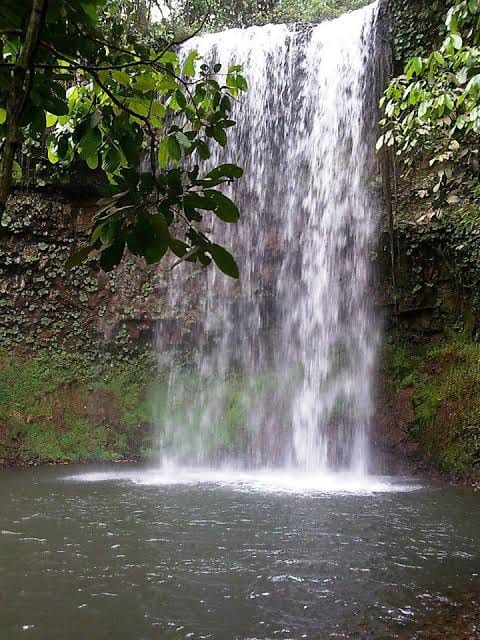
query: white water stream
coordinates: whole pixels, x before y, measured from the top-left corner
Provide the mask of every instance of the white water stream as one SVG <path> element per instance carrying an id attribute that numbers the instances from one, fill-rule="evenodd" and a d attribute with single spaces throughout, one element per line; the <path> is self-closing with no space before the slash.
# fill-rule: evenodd
<path id="1" fill-rule="evenodd" d="M 371 180 L 374 161 L 376 26 L 378 3 L 313 27 L 271 25 L 208 35 L 189 42 L 208 61 L 243 65 L 250 89 L 234 108 L 237 125 L 231 132 L 226 151 L 216 151 L 212 162 L 237 162 L 246 172 L 231 194 L 240 206 L 243 220 L 237 225 L 215 225 L 215 234 L 233 251 L 242 271 L 238 284 L 212 268 L 198 277 L 196 304 L 200 321 L 195 333 L 188 372 L 173 369 L 166 407 L 163 411 L 161 429 L 163 464 L 296 469 L 308 474 L 347 473 L 354 477 L 365 477 L 369 464 L 369 432 L 373 409 L 373 383 L 379 324 L 373 311 L 370 254 L 374 239 L 378 206 L 372 195 Z M 189 266 L 174 271 L 171 303 L 187 316 L 190 310 L 183 292 Z M 160 355 L 173 346 L 163 323 L 158 324 L 158 351 Z"/>

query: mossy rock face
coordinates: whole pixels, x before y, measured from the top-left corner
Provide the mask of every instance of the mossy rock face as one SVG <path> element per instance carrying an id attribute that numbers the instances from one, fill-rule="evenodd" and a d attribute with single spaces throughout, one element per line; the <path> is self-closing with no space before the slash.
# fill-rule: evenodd
<path id="1" fill-rule="evenodd" d="M 19 464 L 34 463 L 120 460 L 144 457 L 154 445 L 155 430 L 151 420 L 149 396 L 152 377 L 157 375 L 154 363 L 147 355 L 132 363 L 116 363 L 116 366 L 92 364 L 85 355 L 68 355 L 64 353 L 38 353 L 33 356 L 26 356 L 18 352 L 0 352 L 0 461 Z M 158 373 L 158 384 L 163 381 Z"/>
<path id="2" fill-rule="evenodd" d="M 396 177 L 392 199 L 393 210 L 392 221 L 383 220 L 377 257 L 379 280 L 378 293 L 379 305 L 385 309 L 385 323 L 389 336 L 381 366 L 379 413 L 392 434 L 392 441 L 421 464 L 427 460 L 443 472 L 459 478 L 480 478 L 480 215 L 476 182 L 465 176 L 447 199 L 437 196 L 438 168 L 429 164 L 429 158 L 419 157 L 416 165 L 408 170 L 398 162 L 394 168 Z M 405 63 L 411 56 L 428 54 L 441 43 L 445 29 L 444 23 L 448 9 L 455 0 L 387 0 L 393 16 L 395 75 L 401 74 Z M 387 419 L 390 410 L 402 428 L 395 429 L 394 420 Z"/>
<path id="3" fill-rule="evenodd" d="M 127 253 L 121 265 L 109 274 L 99 271 L 97 261 L 91 260 L 70 270 L 65 269 L 66 259 L 79 247 L 87 243 L 88 233 L 95 210 L 94 201 L 73 201 L 60 194 L 21 193 L 12 196 L 0 221 L 0 347 L 20 349 L 28 353 L 45 350 L 77 351 L 90 354 L 92 361 L 103 361 L 108 353 L 114 360 L 127 362 L 151 347 L 157 325 L 161 323 L 166 344 L 179 351 L 195 348 L 198 325 L 204 322 L 204 303 L 207 280 L 205 269 L 189 264 L 182 265 L 183 273 L 181 295 L 171 297 L 172 273 L 161 265 L 146 265 L 143 260 Z M 275 265 L 284 249 L 278 245 L 273 234 L 266 247 L 271 265 Z M 273 267 L 270 280 L 258 295 L 267 304 L 274 284 L 275 272 Z M 232 296 L 239 295 L 239 289 L 234 289 Z"/>
<path id="4" fill-rule="evenodd" d="M 470 477 L 480 479 L 480 343 L 462 340 L 457 338 L 435 344 L 429 343 L 418 344 L 397 340 L 387 348 L 385 356 L 385 377 L 392 380 L 397 390 L 410 388 L 413 413 L 409 436 L 418 443 L 423 454 L 442 471 L 456 478 Z"/>
<path id="5" fill-rule="evenodd" d="M 477 202 L 464 200 L 456 204 L 433 210 L 431 200 L 421 196 L 431 189 L 434 175 L 420 167 L 409 176 L 400 178 L 398 185 L 398 195 L 393 234 L 394 258 L 394 278 L 392 274 L 391 233 L 385 220 L 379 238 L 378 251 L 375 255 L 377 270 L 379 275 L 378 302 L 386 311 L 386 324 L 389 329 L 397 328 L 403 336 L 418 339 L 442 338 L 449 335 L 462 334 L 464 338 L 480 337 L 480 213 Z"/>
<path id="6" fill-rule="evenodd" d="M 204 320 L 206 275 L 204 270 L 186 264 L 180 296 L 171 296 L 169 270 L 146 265 L 136 257 L 127 256 L 118 269 L 109 274 L 101 273 L 93 260 L 71 270 L 65 268 L 66 258 L 79 246 L 85 244 L 95 207 L 93 201 L 76 201 L 59 193 L 45 194 L 26 192 L 12 195 L 0 223 L 0 459 L 12 463 L 126 459 L 158 454 L 158 444 L 154 436 L 153 417 L 161 427 L 166 395 L 165 382 L 159 369 L 153 346 L 156 327 L 161 322 L 162 344 L 169 347 L 158 356 L 166 370 L 173 364 L 181 368 L 193 360 L 192 351 L 196 348 L 197 328 Z M 220 442 L 211 445 L 231 450 L 244 438 L 245 408 L 242 402 L 243 383 L 234 377 L 228 383 L 224 420 L 218 427 Z M 283 247 L 278 247 L 274 233 L 267 244 L 272 276 L 258 296 L 262 305 L 268 305 Z M 231 296 L 241 295 L 236 288 Z M 149 402 L 152 393 L 157 400 Z"/>
<path id="7" fill-rule="evenodd" d="M 187 278 L 179 305 L 167 304 L 168 278 L 165 271 L 147 266 L 136 257 L 128 256 L 117 271 L 107 274 L 99 271 L 95 260 L 68 271 L 64 263 L 73 250 L 86 242 L 95 208 L 92 200 L 75 201 L 59 192 L 47 194 L 26 192 L 13 194 L 0 221 L 0 460 L 12 464 L 93 460 L 116 460 L 144 457 L 156 449 L 149 399 L 150 387 L 155 385 L 158 375 L 156 358 L 152 346 L 156 324 L 161 320 L 168 329 L 168 343 L 184 352 L 194 339 L 196 325 L 203 316 L 199 307 L 192 302 L 199 289 L 198 277 Z M 167 362 L 171 354 L 164 354 Z"/>
<path id="8" fill-rule="evenodd" d="M 149 344 L 157 321 L 166 311 L 158 306 L 158 299 L 167 289 L 166 274 L 130 255 L 118 270 L 110 274 L 101 273 L 96 262 L 92 261 L 69 270 L 65 269 L 65 261 L 78 247 L 86 243 L 88 232 L 95 209 L 92 201 L 74 202 L 59 195 L 23 193 L 11 197 L 0 221 L 0 347 L 20 347 L 29 352 L 45 348 L 88 351 L 94 356 L 106 350 L 120 356 L 125 353 L 135 355 L 140 347 Z M 176 319 L 177 310 L 171 308 L 171 316 Z"/>
<path id="9" fill-rule="evenodd" d="M 427 56 L 434 46 L 438 46 L 442 42 L 445 32 L 445 20 L 448 9 L 454 4 L 454 0 L 386 0 L 393 15 L 391 20 L 393 35 L 395 75 L 402 73 L 404 66 L 409 59 L 415 56 Z"/>

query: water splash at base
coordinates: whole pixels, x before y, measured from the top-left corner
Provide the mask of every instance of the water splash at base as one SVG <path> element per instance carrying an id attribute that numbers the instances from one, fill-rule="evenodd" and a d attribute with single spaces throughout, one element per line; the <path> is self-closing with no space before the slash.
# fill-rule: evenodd
<path id="1" fill-rule="evenodd" d="M 339 494 L 370 495 L 368 494 L 406 492 L 421 489 L 421 485 L 405 478 L 382 476 L 367 476 L 360 480 L 358 475 L 350 473 L 338 474 L 324 474 L 302 473 L 295 469 L 289 470 L 258 470 L 249 472 L 226 468 L 214 470 L 210 469 L 170 467 L 159 470 L 154 468 L 142 470 L 134 469 L 110 470 L 81 473 L 64 478 L 69 481 L 84 482 L 128 482 L 138 485 L 164 487 L 172 487 L 178 485 L 205 485 L 237 491 L 256 491 L 264 493 L 286 493 L 312 495 Z"/>

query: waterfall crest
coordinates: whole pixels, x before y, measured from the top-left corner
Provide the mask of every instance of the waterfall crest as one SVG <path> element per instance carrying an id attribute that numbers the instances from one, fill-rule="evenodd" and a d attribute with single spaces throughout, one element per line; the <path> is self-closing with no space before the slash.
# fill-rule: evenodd
<path id="1" fill-rule="evenodd" d="M 206 60 L 243 65 L 250 90 L 234 108 L 237 125 L 231 132 L 227 149 L 216 151 L 211 163 L 237 162 L 246 173 L 230 194 L 240 206 L 243 220 L 236 226 L 215 225 L 215 233 L 234 254 L 241 268 L 241 280 L 235 283 L 212 268 L 198 276 L 196 299 L 202 321 L 194 339 L 194 355 L 185 370 L 173 369 L 161 423 L 163 459 L 179 463 L 212 465 L 226 463 L 244 466 L 291 467 L 311 472 L 346 471 L 366 472 L 368 465 L 368 435 L 373 412 L 372 387 L 379 330 L 373 309 L 370 256 L 375 233 L 378 208 L 371 186 L 374 153 L 376 24 L 379 5 L 375 4 L 316 26 L 270 25 L 207 35 L 189 42 Z M 181 297 L 188 266 L 173 271 L 172 304 L 186 304 Z M 158 323 L 158 354 L 171 347 L 165 323 Z"/>

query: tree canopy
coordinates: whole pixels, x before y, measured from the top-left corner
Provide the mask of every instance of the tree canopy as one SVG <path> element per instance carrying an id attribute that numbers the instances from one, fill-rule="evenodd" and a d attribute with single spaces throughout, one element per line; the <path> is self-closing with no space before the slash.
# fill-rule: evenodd
<path id="1" fill-rule="evenodd" d="M 209 29 L 218 30 L 234 27 L 247 27 L 253 25 L 262 25 L 270 22 L 277 23 L 300 22 L 317 22 L 338 16 L 342 13 L 367 5 L 370 0 L 216 0 L 213 4 L 207 0 L 168 0 L 168 10 L 165 15 L 167 24 L 173 29 L 173 25 L 182 23 L 194 28 L 206 15 L 206 25 Z"/>
<path id="2" fill-rule="evenodd" d="M 200 166 L 209 158 L 212 145 L 226 146 L 228 129 L 236 124 L 230 117 L 232 102 L 247 86 L 239 65 L 223 70 L 218 63 L 209 67 L 194 50 L 184 57 L 174 50 L 179 41 L 166 43 L 151 29 L 132 29 L 131 19 L 115 19 L 116 12 L 124 10 L 126 5 L 119 0 L 24 0 L 17 3 L 0 0 L 0 135 L 1 149 L 0 172 L 0 215 L 5 207 L 14 179 L 20 177 L 19 152 L 29 144 L 45 145 L 50 164 L 69 168 L 74 161 L 82 161 L 92 171 L 105 177 L 89 243 L 71 258 L 70 267 L 93 255 L 107 271 L 119 264 L 127 246 L 133 255 L 143 256 L 148 264 L 157 262 L 169 251 L 181 260 L 197 261 L 206 266 L 213 261 L 227 275 L 238 278 L 238 267 L 228 251 L 208 237 L 203 225 L 204 215 L 214 215 L 224 222 L 233 223 L 239 219 L 238 207 L 218 188 L 241 177 L 243 171 L 235 164 L 223 164 L 204 173 Z"/>

